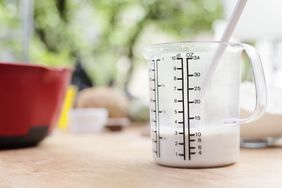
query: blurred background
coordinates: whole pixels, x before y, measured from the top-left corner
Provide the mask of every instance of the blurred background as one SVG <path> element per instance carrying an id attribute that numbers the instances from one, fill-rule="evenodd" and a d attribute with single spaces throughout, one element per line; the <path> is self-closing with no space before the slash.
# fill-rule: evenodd
<path id="1" fill-rule="evenodd" d="M 147 66 L 141 52 L 143 47 L 156 43 L 174 41 L 209 40 L 218 40 L 225 27 L 236 1 L 232 0 L 104 0 L 50 0 L 46 1 L 32 0 L 0 0 L 0 61 L 5 62 L 23 62 L 58 67 L 68 66 L 74 68 L 71 85 L 67 93 L 62 115 L 59 125 L 65 130 L 69 121 L 68 112 L 70 108 L 106 108 L 111 121 L 107 121 L 109 125 L 129 124 L 130 121 L 147 123 L 149 119 L 149 92 Z M 282 46 L 281 39 L 282 35 L 280 1 L 276 0 L 265 1 L 261 0 L 249 0 L 232 40 L 246 42 L 256 46 L 262 57 L 269 87 L 277 89 L 281 87 L 281 54 Z M 252 81 L 248 63 L 244 63 L 242 73 L 243 81 Z M 252 103 L 245 102 L 246 109 L 252 109 Z M 248 85 L 246 90 L 251 89 L 253 85 Z M 276 105 L 274 111 L 280 111 Z M 249 101 L 249 94 L 244 101 Z"/>
<path id="2" fill-rule="evenodd" d="M 0 10 L 1 9 L 0 21 L 1 25 L 1 50 L 0 57 L 2 61 L 26 61 L 53 66 L 58 66 L 67 65 L 74 66 L 79 63 L 81 63 L 94 85 L 114 85 L 126 90 L 130 90 L 132 94 L 139 94 L 143 92 L 136 92 L 133 85 L 134 79 L 138 74 L 139 70 L 145 63 L 141 56 L 141 48 L 152 43 L 176 40 L 190 40 L 196 37 L 211 37 L 212 33 L 211 28 L 214 21 L 222 16 L 222 6 L 220 0 L 202 0 L 180 1 L 172 2 L 168 0 L 159 1 L 149 0 L 108 0 L 104 1 L 92 0 L 51 0 L 46 2 L 30 0 L 1 0 Z"/>

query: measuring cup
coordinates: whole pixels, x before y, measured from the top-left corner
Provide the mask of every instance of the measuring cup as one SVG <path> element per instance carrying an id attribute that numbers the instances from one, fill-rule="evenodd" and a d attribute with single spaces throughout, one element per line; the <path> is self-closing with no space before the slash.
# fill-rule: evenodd
<path id="1" fill-rule="evenodd" d="M 150 102 L 150 119 L 154 158 L 157 163 L 168 166 L 183 167 L 209 167 L 222 166 L 238 162 L 240 145 L 240 124 L 242 124 L 253 121 L 260 117 L 264 111 L 266 104 L 266 88 L 263 70 L 259 56 L 256 51 L 252 46 L 245 44 L 221 42 L 181 42 L 177 43 L 167 43 L 154 45 L 144 49 L 144 56 L 149 62 Z M 245 118 L 240 118 L 239 106 L 240 70 L 241 54 L 244 50 L 249 57 L 252 68 L 254 80 L 256 87 L 256 106 L 252 114 Z M 201 85 L 211 64 L 211 61 L 216 51 L 222 44 L 226 48 L 214 73 L 211 77 L 202 97 L 199 94 L 202 89 Z"/>

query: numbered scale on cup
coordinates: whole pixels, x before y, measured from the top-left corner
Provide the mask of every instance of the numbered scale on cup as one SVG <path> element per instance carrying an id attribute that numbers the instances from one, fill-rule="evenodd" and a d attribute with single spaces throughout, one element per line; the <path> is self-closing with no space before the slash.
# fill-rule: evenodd
<path id="1" fill-rule="evenodd" d="M 188 162 L 192 160 L 194 156 L 201 156 L 203 151 L 202 140 L 202 133 L 200 127 L 202 120 L 201 109 L 203 105 L 203 101 L 197 97 L 197 95 L 201 89 L 200 83 L 202 79 L 200 69 L 201 71 L 200 56 L 192 52 L 184 52 L 186 53 L 170 54 L 160 57 L 152 58 L 150 65 L 150 101 L 151 109 L 150 113 L 152 132 L 153 150 L 157 159 L 166 157 L 175 158 L 175 160 L 185 160 Z"/>

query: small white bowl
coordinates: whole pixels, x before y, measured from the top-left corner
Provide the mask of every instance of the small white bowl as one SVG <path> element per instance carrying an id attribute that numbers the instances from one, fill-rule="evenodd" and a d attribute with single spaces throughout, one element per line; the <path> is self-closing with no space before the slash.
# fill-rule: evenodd
<path id="1" fill-rule="evenodd" d="M 94 133 L 101 132 L 105 126 L 107 122 L 108 118 L 108 113 L 107 109 L 103 108 L 77 108 L 71 110 L 69 115 L 70 119 L 69 124 L 69 129 L 71 132 L 78 133 Z"/>

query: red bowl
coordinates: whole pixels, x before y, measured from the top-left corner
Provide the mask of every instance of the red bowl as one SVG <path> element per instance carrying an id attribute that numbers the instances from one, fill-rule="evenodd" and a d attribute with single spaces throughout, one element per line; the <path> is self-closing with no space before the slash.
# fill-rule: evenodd
<path id="1" fill-rule="evenodd" d="M 0 148 L 11 148 L 32 146 L 37 144 L 47 136 L 57 122 L 64 97 L 71 75 L 72 70 L 67 68 L 57 69 L 53 69 L 36 65 L 22 64 L 0 63 Z"/>

